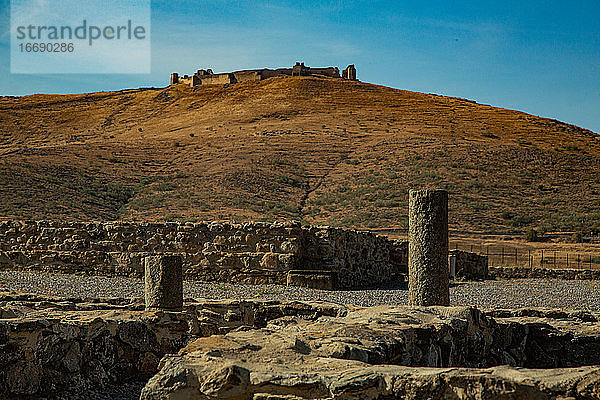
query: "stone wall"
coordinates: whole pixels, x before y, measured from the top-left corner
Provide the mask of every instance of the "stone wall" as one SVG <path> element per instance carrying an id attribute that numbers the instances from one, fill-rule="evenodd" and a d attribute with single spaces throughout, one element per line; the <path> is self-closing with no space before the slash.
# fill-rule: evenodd
<path id="1" fill-rule="evenodd" d="M 232 73 L 236 82 L 259 81 L 263 79 L 262 72 L 262 71 L 249 70 L 247 71 L 237 71 Z"/>
<path id="2" fill-rule="evenodd" d="M 370 233 L 328 228 L 313 227 L 308 229 L 304 244 L 307 251 L 303 252 L 297 269 L 306 270 L 330 270 L 336 274 L 337 287 L 347 288 L 354 287 L 397 284 L 403 281 L 402 274 L 406 274 L 408 261 L 408 247 L 406 242 L 392 241 L 386 238 Z"/>
<path id="3" fill-rule="evenodd" d="M 200 80 L 201 84 L 222 84 L 220 85 L 234 83 L 233 76 L 233 74 L 225 73 L 221 73 L 223 74 L 215 74 L 207 76 L 200 77 Z"/>
<path id="4" fill-rule="evenodd" d="M 340 78 L 340 75 L 339 70 L 337 67 L 317 68 L 310 68 L 309 66 L 308 70 L 309 74 L 316 75 L 321 75 L 330 77 L 335 78 Z"/>
<path id="5" fill-rule="evenodd" d="M 455 263 L 455 277 L 459 279 L 486 279 L 488 276 L 488 257 L 469 252 L 458 250 L 449 250 L 450 266 L 452 269 L 452 263 Z"/>
<path id="6" fill-rule="evenodd" d="M 0 268 L 13 269 L 38 269 L 74 273 L 130 275 L 143 276 L 143 257 L 156 253 L 182 254 L 184 262 L 184 275 L 189 279 L 246 283 L 286 283 L 288 273 L 293 270 L 308 274 L 314 271 L 330 271 L 336 281 L 335 287 L 346 288 L 400 283 L 408 261 L 406 245 L 374 234 L 326 227 L 304 227 L 296 223 L 248 223 L 240 224 L 218 223 L 119 223 L 43 221 L 7 221 L 0 223 Z"/>
<path id="7" fill-rule="evenodd" d="M 292 74 L 292 68 L 280 68 L 276 69 L 264 69 L 260 70 L 261 78 L 264 79 L 270 78 L 278 76 L 291 76 Z"/>
<path id="8" fill-rule="evenodd" d="M 226 84 L 250 81 L 257 81 L 278 76 L 317 76 L 335 78 L 341 78 L 338 67 L 314 68 L 305 66 L 304 63 L 296 63 L 296 65 L 290 68 L 244 70 L 236 71 L 230 73 L 214 74 L 211 69 L 204 70 L 202 69 L 190 76 L 186 75 L 180 76 L 176 73 L 172 73 L 170 83 L 173 84 L 181 83 L 189 85 L 193 87 L 202 84 Z M 353 69 L 353 75 L 355 80 L 357 70 Z M 178 79 L 173 79 L 175 75 Z"/>
<path id="9" fill-rule="evenodd" d="M 286 318 L 272 321 L 262 330 L 231 331 L 225 335 L 197 339 L 175 355 L 167 355 L 161 362 L 161 370 L 146 385 L 140 398 L 144 400 L 179 399 L 325 400 L 394 399 L 598 399 L 600 395 L 600 335 L 598 331 L 598 313 L 540 309 L 496 310 L 493 317 L 471 307 L 405 307 L 380 306 L 351 310 L 343 317 L 323 317 L 311 320 Z"/>
<path id="10" fill-rule="evenodd" d="M 189 75 L 185 75 L 183 76 L 179 76 L 178 79 L 178 83 L 180 83 L 188 85 L 193 87 L 199 83 L 199 80 L 197 76 L 195 75 L 187 76 Z"/>
<path id="11" fill-rule="evenodd" d="M 578 269 L 565 269 L 543 268 L 511 267 L 489 267 L 489 278 L 506 279 L 522 279 L 529 278 L 552 279 L 575 280 L 600 280 L 600 270 Z"/>

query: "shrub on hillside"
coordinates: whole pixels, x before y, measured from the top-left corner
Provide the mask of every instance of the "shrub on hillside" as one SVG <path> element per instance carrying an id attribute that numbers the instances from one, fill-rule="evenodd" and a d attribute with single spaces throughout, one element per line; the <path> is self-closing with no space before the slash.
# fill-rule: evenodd
<path id="1" fill-rule="evenodd" d="M 527 231 L 524 236 L 525 241 L 530 242 L 536 242 L 539 240 L 539 236 L 537 230 L 535 229 L 531 229 Z"/>
<path id="2" fill-rule="evenodd" d="M 583 243 L 583 236 L 581 232 L 574 232 L 571 238 L 571 242 L 574 243 Z"/>

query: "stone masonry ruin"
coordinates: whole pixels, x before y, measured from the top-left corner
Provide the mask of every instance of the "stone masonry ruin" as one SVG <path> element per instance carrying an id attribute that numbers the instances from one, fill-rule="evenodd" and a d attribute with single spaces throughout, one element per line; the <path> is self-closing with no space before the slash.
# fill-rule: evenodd
<path id="1" fill-rule="evenodd" d="M 382 285 L 395 285 L 404 281 L 408 271 L 408 242 L 388 239 L 371 233 L 327 227 L 303 226 L 296 223 L 189 223 L 75 222 L 53 221 L 0 221 L 0 269 L 27 269 L 60 272 L 144 277 L 144 257 L 151 255 L 182 255 L 185 279 L 252 284 L 284 284 L 324 289 L 355 288 Z M 487 257 L 471 253 L 451 251 L 449 256 L 456 270 L 456 279 L 482 279 L 488 276 Z"/>
<path id="2" fill-rule="evenodd" d="M 152 254 L 182 255 L 184 278 L 216 282 L 260 284 L 286 284 L 315 287 L 324 289 L 347 288 L 394 284 L 403 280 L 402 276 L 407 272 L 407 243 L 388 239 L 371 233 L 325 227 L 302 226 L 298 223 L 168 223 L 25 221 L 0 221 L 0 268 L 49 270 L 55 272 L 134 276 L 142 277 L 144 273 L 144 258 Z"/>
<path id="3" fill-rule="evenodd" d="M 313 68 L 307 66 L 302 62 L 298 62 L 291 68 L 266 69 L 242 70 L 232 72 L 215 74 L 212 69 L 199 69 L 192 75 L 185 75 L 181 76 L 177 73 L 171 73 L 170 85 L 181 84 L 185 84 L 194 87 L 199 85 L 214 84 L 231 84 L 250 81 L 258 81 L 277 76 L 312 76 L 334 78 L 341 78 L 347 80 L 357 80 L 356 69 L 354 65 L 350 65 L 340 74 L 338 67 Z"/>
<path id="4" fill-rule="evenodd" d="M 448 250 L 448 193 L 440 190 L 418 190 L 409 193 L 409 243 L 394 241 L 370 233 L 289 223 L 88 223 L 39 221 L 0 223 L 0 266 L 31 268 L 75 268 L 87 272 L 145 274 L 145 303 L 138 298 L 69 298 L 0 292 L 0 397 L 4 399 L 38 398 L 97 398 L 89 394 L 112 385 L 134 384 L 134 396 L 144 400 L 174 399 L 205 400 L 375 400 L 436 398 L 593 399 L 600 399 L 600 314 L 595 312 L 528 308 L 483 310 L 472 307 L 448 307 L 449 273 L 488 273 L 480 258 Z M 314 285 L 324 288 L 374 286 L 392 282 L 409 272 L 409 306 L 360 307 L 315 301 L 213 300 L 183 298 L 183 275 L 211 280 L 246 281 Z"/>
<path id="5" fill-rule="evenodd" d="M 418 307 L 384 306 L 361 308 L 317 302 L 238 300 L 211 301 L 187 299 L 182 312 L 144 312 L 144 304 L 134 299 L 83 299 L 0 293 L 0 399 L 55 398 L 83 399 L 87 390 L 130 381 L 146 382 L 141 399 L 218 399 L 244 400 L 416 399 L 431 398 L 598 399 L 600 392 L 600 354 L 599 313 L 540 309 L 500 310 L 485 312 L 469 307 Z"/>

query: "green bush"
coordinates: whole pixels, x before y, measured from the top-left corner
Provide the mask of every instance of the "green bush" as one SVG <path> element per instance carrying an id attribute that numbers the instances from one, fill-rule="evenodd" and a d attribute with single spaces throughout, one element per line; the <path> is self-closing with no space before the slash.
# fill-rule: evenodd
<path id="1" fill-rule="evenodd" d="M 290 176 L 284 175 L 276 175 L 275 178 L 278 183 L 290 186 L 301 188 L 304 186 L 302 182 L 300 180 Z"/>
<path id="2" fill-rule="evenodd" d="M 164 182 L 155 186 L 154 188 L 159 191 L 172 191 L 176 189 L 177 187 L 178 186 L 174 184 L 169 182 Z"/>
<path id="3" fill-rule="evenodd" d="M 571 242 L 574 243 L 583 243 L 583 236 L 581 232 L 574 232 L 571 238 Z"/>
<path id="4" fill-rule="evenodd" d="M 530 242 L 537 242 L 539 239 L 538 233 L 536 229 L 531 229 L 527 231 L 524 236 L 525 241 Z"/>

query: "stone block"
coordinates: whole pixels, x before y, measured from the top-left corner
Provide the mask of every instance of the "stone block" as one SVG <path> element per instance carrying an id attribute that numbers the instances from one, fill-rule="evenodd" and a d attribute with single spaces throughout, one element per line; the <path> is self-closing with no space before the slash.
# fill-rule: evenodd
<path id="1" fill-rule="evenodd" d="M 287 275 L 287 286 L 294 286 L 325 290 L 332 290 L 336 288 L 337 282 L 337 275 L 334 271 L 314 270 L 290 270 Z"/>
<path id="2" fill-rule="evenodd" d="M 182 257 L 178 255 L 156 255 L 154 256 L 147 256 L 144 261 L 145 263 L 145 304 L 147 310 L 160 310 L 181 311 L 183 304 L 183 287 L 182 264 Z"/>

